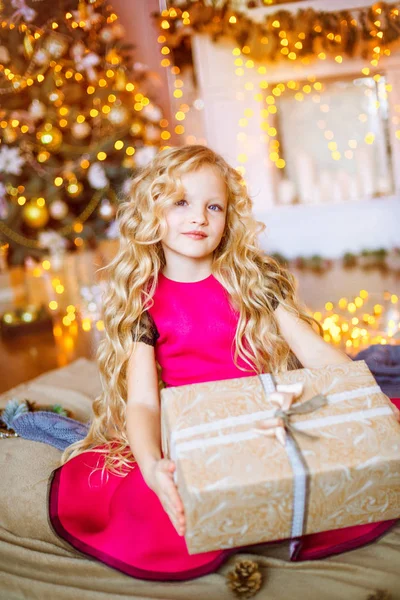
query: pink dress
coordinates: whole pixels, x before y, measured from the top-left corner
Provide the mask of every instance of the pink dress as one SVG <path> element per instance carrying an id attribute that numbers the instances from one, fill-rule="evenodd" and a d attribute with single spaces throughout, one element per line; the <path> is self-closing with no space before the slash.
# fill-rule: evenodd
<path id="1" fill-rule="evenodd" d="M 49 482 L 49 517 L 55 533 L 77 550 L 135 578 L 167 581 L 191 579 L 213 572 L 231 555 L 244 547 L 189 555 L 184 538 L 179 536 L 155 493 L 147 486 L 137 465 L 122 478 L 111 474 L 101 479 L 101 471 L 91 472 L 94 467 L 103 466 L 103 455 L 88 451 L 74 458 L 52 472 Z M 213 275 L 195 283 L 184 283 L 171 280 L 161 274 L 154 299 L 154 306 L 148 311 L 156 331 L 149 343 L 154 343 L 156 357 L 162 369 L 162 378 L 167 386 L 176 386 L 192 383 L 250 376 L 255 373 L 241 371 L 234 364 L 232 357 L 233 342 L 238 315 L 230 306 L 227 293 Z M 346 551 L 371 542 L 393 526 L 396 520 L 392 520 L 302 536 L 299 553 L 291 560 L 315 559 Z M 239 359 L 239 364 L 247 369 L 246 364 Z M 395 400 L 396 405 L 400 407 L 400 400 Z"/>

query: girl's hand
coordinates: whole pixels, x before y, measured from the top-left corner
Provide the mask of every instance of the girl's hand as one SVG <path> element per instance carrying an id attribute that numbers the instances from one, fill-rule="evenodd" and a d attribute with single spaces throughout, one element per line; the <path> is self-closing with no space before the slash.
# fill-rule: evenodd
<path id="1" fill-rule="evenodd" d="M 173 474 L 176 468 L 175 464 L 169 459 L 163 458 L 154 462 L 146 473 L 145 479 L 147 484 L 157 495 L 164 509 L 168 515 L 177 532 L 181 536 L 185 534 L 185 521 L 183 504 L 178 492 L 177 488 L 173 479 Z"/>

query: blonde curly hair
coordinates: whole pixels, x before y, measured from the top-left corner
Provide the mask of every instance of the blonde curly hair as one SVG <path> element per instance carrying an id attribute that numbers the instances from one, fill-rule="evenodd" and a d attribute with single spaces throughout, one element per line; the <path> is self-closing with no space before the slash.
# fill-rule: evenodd
<path id="1" fill-rule="evenodd" d="M 105 267 L 107 286 L 104 296 L 104 314 L 105 336 L 98 347 L 97 358 L 103 392 L 93 402 L 93 415 L 87 437 L 71 445 L 62 453 L 61 464 L 86 451 L 95 451 L 105 455 L 103 469 L 121 475 L 134 466 L 134 460 L 126 433 L 127 366 L 129 358 L 136 345 L 132 332 L 138 340 L 141 334 L 139 326 L 142 314 L 152 306 L 160 271 L 166 266 L 161 242 L 168 228 L 164 216 L 166 209 L 181 198 L 185 191 L 179 176 L 207 166 L 214 167 L 226 183 L 228 205 L 224 234 L 213 256 L 212 273 L 228 292 L 233 308 L 240 312 L 234 341 L 234 361 L 237 367 L 238 354 L 249 366 L 249 374 L 284 371 L 301 366 L 280 333 L 274 314 L 272 301 L 275 297 L 286 309 L 311 325 L 316 325 L 319 333 L 323 334 L 321 325 L 302 308 L 296 295 L 296 281 L 293 275 L 259 247 L 258 236 L 267 227 L 252 216 L 252 203 L 241 175 L 220 156 L 207 147 L 200 145 L 188 145 L 180 147 L 170 147 L 163 150 L 131 180 L 127 197 L 118 207 L 117 216 L 120 233 L 119 250 L 113 260 Z"/>

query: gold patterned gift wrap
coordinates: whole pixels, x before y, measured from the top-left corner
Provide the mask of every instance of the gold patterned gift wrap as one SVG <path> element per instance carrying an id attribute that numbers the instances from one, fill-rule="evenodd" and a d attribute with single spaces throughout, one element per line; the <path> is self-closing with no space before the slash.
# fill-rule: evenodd
<path id="1" fill-rule="evenodd" d="M 364 360 L 316 369 L 298 369 L 273 375 L 267 374 L 166 388 L 161 391 L 162 449 L 176 463 L 175 480 L 184 505 L 186 520 L 186 544 L 190 554 L 290 538 L 292 543 L 302 535 L 400 517 L 400 426 L 389 398 L 382 392 Z"/>

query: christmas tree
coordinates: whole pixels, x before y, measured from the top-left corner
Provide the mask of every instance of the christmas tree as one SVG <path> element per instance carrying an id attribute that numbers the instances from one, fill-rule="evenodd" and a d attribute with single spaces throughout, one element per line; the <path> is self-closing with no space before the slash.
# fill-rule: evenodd
<path id="1" fill-rule="evenodd" d="M 132 46 L 124 43 L 124 30 L 111 6 L 102 0 L 34 0 L 13 0 L 2 4 L 0 0 L 0 237 L 2 242 L 9 244 L 9 260 L 11 264 L 21 264 L 27 255 L 39 259 L 49 246 L 60 245 L 72 249 L 95 245 L 96 241 L 108 235 L 124 183 L 140 167 L 151 159 L 169 136 L 160 109 L 150 98 L 155 84 L 154 74 L 144 65 L 133 61 Z"/>

